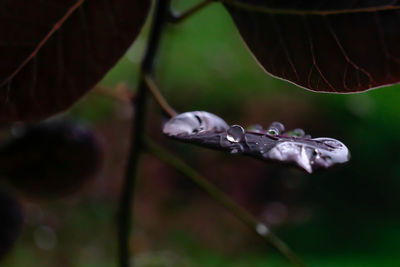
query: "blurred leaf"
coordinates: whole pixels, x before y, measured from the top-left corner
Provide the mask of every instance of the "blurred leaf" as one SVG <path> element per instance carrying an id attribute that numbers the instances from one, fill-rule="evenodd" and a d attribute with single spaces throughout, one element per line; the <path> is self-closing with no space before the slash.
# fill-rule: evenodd
<path id="1" fill-rule="evenodd" d="M 17 133 L 15 137 L 12 137 L 0 147 L 0 175 L 6 179 L 24 193 L 32 197 L 43 198 L 63 196 L 75 192 L 90 178 L 94 176 L 99 167 L 101 159 L 101 148 L 98 140 L 94 134 L 89 130 L 75 124 L 63 122 L 51 122 L 25 127 L 15 130 Z"/>
<path id="2" fill-rule="evenodd" d="M 149 9 L 150 0 L 66 0 L 60 1 L 44 0 L 14 1 L 2 1 L 2 11 L 0 15 L 0 56 L 2 60 L 2 67 L 0 73 L 0 122 L 9 122 L 19 120 L 33 121 L 50 116 L 67 108 L 97 83 L 125 52 L 137 36 L 143 24 Z"/>
<path id="3" fill-rule="evenodd" d="M 251 51 L 265 70 L 273 75 L 287 80 L 303 87 L 316 91 L 341 92 L 341 93 L 362 91 L 376 87 L 400 82 L 400 26 L 399 15 L 400 3 L 386 0 L 360 1 L 325 1 L 321 0 L 307 1 L 290 0 L 286 1 L 232 0 L 223 2 L 230 13 L 241 35 Z"/>
<path id="4" fill-rule="evenodd" d="M 1 216 L 0 225 L 0 258 L 1 260 L 9 250 L 17 238 L 21 230 L 23 221 L 22 211 L 20 205 L 16 199 L 14 195 L 0 187 L 0 212 Z"/>

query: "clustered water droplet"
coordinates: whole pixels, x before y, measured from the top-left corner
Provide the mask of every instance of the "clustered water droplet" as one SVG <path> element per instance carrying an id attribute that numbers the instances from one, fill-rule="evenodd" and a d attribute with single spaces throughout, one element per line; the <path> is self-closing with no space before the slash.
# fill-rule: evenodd
<path id="1" fill-rule="evenodd" d="M 350 154 L 346 146 L 338 140 L 324 137 L 320 138 L 312 138 L 307 134 L 302 129 L 298 128 L 291 131 L 285 131 L 284 125 L 279 122 L 274 122 L 266 129 L 259 125 L 254 125 L 245 130 L 241 125 L 236 125 L 228 126 L 224 120 L 213 114 L 201 111 L 188 112 L 177 115 L 165 124 L 163 130 L 164 134 L 168 135 L 180 140 L 212 148 L 229 151 L 232 154 L 243 154 L 266 160 L 270 160 L 294 164 L 310 173 L 317 169 L 324 168 L 328 168 L 336 164 L 348 162 Z"/>
<path id="2" fill-rule="evenodd" d="M 267 133 L 270 135 L 279 135 L 285 131 L 285 128 L 283 124 L 279 122 L 273 122 L 269 127 L 267 130 Z"/>
<path id="3" fill-rule="evenodd" d="M 303 129 L 297 128 L 293 130 L 286 133 L 285 134 L 292 137 L 305 137 L 305 131 Z"/>
<path id="4" fill-rule="evenodd" d="M 251 132 L 261 133 L 265 130 L 263 128 L 260 124 L 257 124 L 249 126 L 247 130 Z"/>

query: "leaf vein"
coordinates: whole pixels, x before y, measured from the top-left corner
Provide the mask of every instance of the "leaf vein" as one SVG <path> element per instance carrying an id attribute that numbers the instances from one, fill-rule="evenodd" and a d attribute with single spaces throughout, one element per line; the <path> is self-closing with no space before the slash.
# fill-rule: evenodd
<path id="1" fill-rule="evenodd" d="M 20 72 L 24 66 L 34 58 L 43 46 L 64 23 L 70 16 L 74 11 L 82 5 L 85 0 L 77 0 L 77 1 L 66 13 L 53 27 L 48 33 L 39 43 L 31 54 L 19 65 L 17 69 L 2 82 L 0 83 L 0 87 L 1 87 L 6 84 Z"/>

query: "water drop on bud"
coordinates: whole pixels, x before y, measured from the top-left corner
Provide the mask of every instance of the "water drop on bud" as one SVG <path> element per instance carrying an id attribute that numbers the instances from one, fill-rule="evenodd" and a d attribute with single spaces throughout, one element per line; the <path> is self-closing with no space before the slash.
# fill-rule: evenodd
<path id="1" fill-rule="evenodd" d="M 227 131 L 227 137 L 226 137 L 228 141 L 234 143 L 238 143 L 242 141 L 244 137 L 245 133 L 245 132 L 244 128 L 239 125 L 232 125 Z"/>
<path id="2" fill-rule="evenodd" d="M 283 124 L 279 122 L 273 122 L 269 127 L 267 131 L 268 134 L 273 135 L 279 135 L 285 131 L 285 128 Z"/>

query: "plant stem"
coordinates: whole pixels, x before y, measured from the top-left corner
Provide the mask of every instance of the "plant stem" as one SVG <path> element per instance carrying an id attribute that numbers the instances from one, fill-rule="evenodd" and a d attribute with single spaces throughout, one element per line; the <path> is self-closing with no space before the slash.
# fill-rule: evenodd
<path id="1" fill-rule="evenodd" d="M 202 1 L 184 12 L 179 14 L 180 13 L 177 14 L 171 11 L 170 13 L 169 22 L 174 23 L 179 23 L 206 7 L 210 4 L 217 1 L 218 0 L 202 0 Z"/>
<path id="2" fill-rule="evenodd" d="M 163 96 L 160 92 L 157 86 L 152 78 L 148 75 L 144 74 L 143 77 L 146 82 L 147 86 L 152 94 L 157 103 L 159 104 L 163 111 L 169 115 L 171 117 L 173 117 L 177 115 L 177 112 L 171 107 Z"/>
<path id="3" fill-rule="evenodd" d="M 136 97 L 131 100 L 133 109 L 132 126 L 130 140 L 131 142 L 125 176 L 125 180 L 122 191 L 118 216 L 118 221 L 119 267 L 126 267 L 131 266 L 129 263 L 129 244 L 132 220 L 132 211 L 135 188 L 134 188 L 137 170 L 141 153 L 143 149 L 142 135 L 145 127 L 145 117 L 147 102 L 147 85 L 143 78 L 144 74 L 151 75 L 153 68 L 154 61 L 159 45 L 164 26 L 169 14 L 170 0 L 156 0 L 154 13 L 148 41 L 144 57 L 141 64 L 141 70 L 142 74 L 138 84 L 138 91 Z"/>
<path id="4" fill-rule="evenodd" d="M 188 178 L 207 193 L 218 202 L 232 214 L 246 225 L 260 237 L 264 240 L 268 242 L 273 246 L 295 266 L 301 267 L 305 266 L 289 247 L 272 232 L 269 229 L 265 224 L 258 221 L 256 217 L 252 215 L 236 203 L 228 196 L 193 169 L 178 158 L 170 154 L 147 137 L 143 137 L 145 145 L 148 151 L 163 161 L 177 170 Z"/>
<path id="5" fill-rule="evenodd" d="M 132 93 L 129 89 L 125 84 L 119 84 L 114 88 L 110 88 L 103 86 L 96 86 L 93 90 L 94 93 L 107 97 L 115 101 L 116 101 L 128 104 L 130 103 L 130 99 L 132 99 Z"/>

